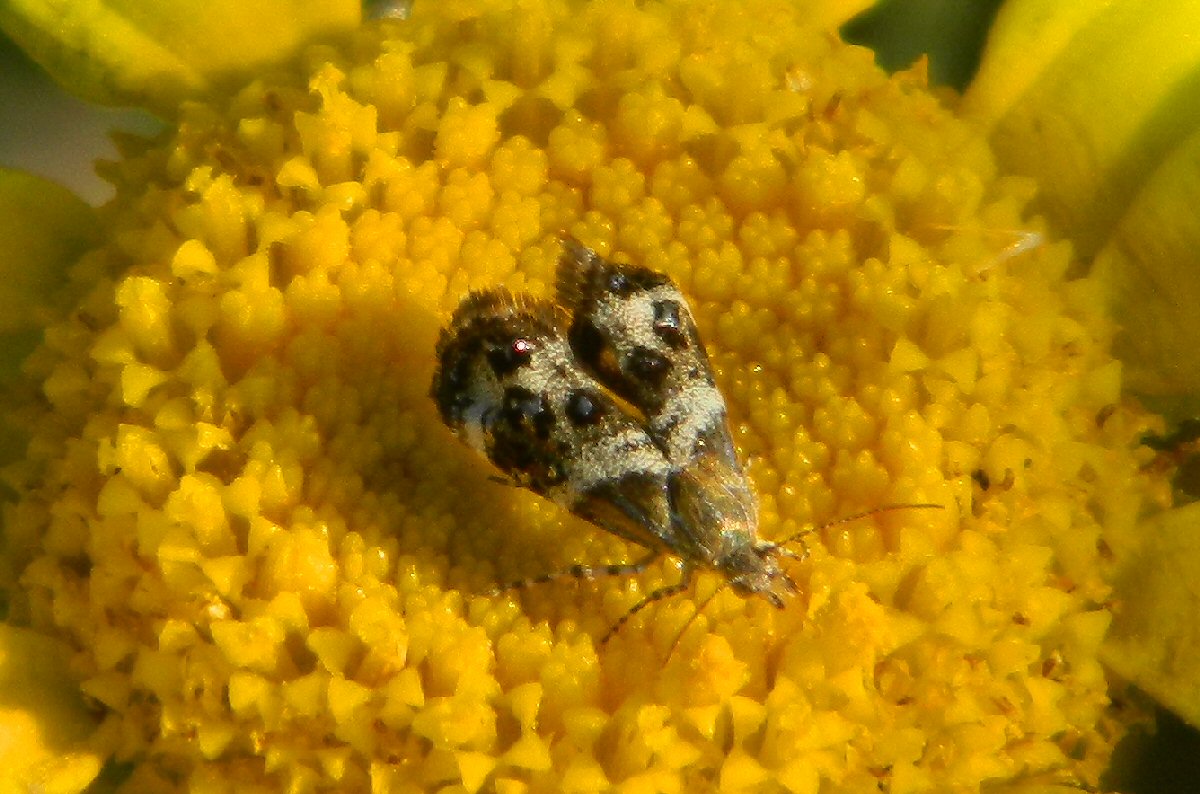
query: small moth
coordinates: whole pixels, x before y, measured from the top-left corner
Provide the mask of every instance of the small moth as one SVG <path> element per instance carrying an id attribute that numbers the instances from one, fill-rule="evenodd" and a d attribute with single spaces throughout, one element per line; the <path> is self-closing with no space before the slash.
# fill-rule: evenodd
<path id="1" fill-rule="evenodd" d="M 681 581 L 650 593 L 609 630 L 603 643 L 633 614 L 653 602 L 686 589 L 696 568 L 715 569 L 736 592 L 762 597 L 780 609 L 797 586 L 779 565 L 779 556 L 794 556 L 777 544 L 758 539 L 758 502 L 732 442 L 726 409 L 686 299 L 668 276 L 641 266 L 611 262 L 569 237 L 557 268 L 556 301 L 540 300 L 498 288 L 469 294 L 459 305 L 436 345 L 437 368 L 430 391 L 445 424 L 469 446 L 486 457 L 515 484 L 526 487 L 601 528 L 649 550 L 645 559 L 627 565 L 583 566 L 510 585 L 520 586 L 568 575 L 637 574 L 662 555 L 675 555 L 682 563 Z"/>

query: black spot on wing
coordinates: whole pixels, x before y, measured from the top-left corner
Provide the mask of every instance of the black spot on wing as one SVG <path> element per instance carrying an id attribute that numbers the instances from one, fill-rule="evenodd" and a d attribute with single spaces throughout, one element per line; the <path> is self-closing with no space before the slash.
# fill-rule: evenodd
<path id="1" fill-rule="evenodd" d="M 613 269 L 607 273 L 604 283 L 604 290 L 609 293 L 621 297 L 626 297 L 632 294 L 637 288 L 632 282 L 621 270 Z"/>
<path id="2" fill-rule="evenodd" d="M 450 426 L 460 422 L 464 413 L 474 400 L 470 390 L 471 383 L 470 374 L 470 359 L 464 356 L 448 356 L 441 363 L 432 385 L 431 394 L 438 408 L 443 421 Z"/>
<path id="3" fill-rule="evenodd" d="M 638 346 L 628 355 L 626 363 L 629 371 L 632 376 L 643 383 L 653 386 L 661 385 L 671 368 L 671 362 L 667 357 L 660 353 L 644 346 Z"/>
<path id="4" fill-rule="evenodd" d="M 547 399 L 542 395 L 521 387 L 514 386 L 505 390 L 502 402 L 494 420 L 489 422 L 485 415 L 485 425 L 491 428 L 489 456 L 497 467 L 513 476 L 520 483 L 539 493 L 545 493 L 552 487 L 565 481 L 564 448 L 553 436 L 555 417 Z"/>
<path id="5" fill-rule="evenodd" d="M 549 438 L 555 422 L 553 411 L 545 397 L 522 387 L 509 387 L 504 394 L 504 402 L 501 411 L 501 418 L 512 430 L 531 432 L 543 440 Z"/>
<path id="6" fill-rule="evenodd" d="M 577 317 L 571 329 L 569 342 L 574 353 L 584 363 L 594 366 L 599 362 L 603 354 L 606 344 L 604 337 L 591 320 L 584 317 Z"/>
<path id="7" fill-rule="evenodd" d="M 569 394 L 566 404 L 566 416 L 575 426 L 594 425 L 600 422 L 607 412 L 603 402 L 597 394 L 585 389 L 576 389 Z"/>

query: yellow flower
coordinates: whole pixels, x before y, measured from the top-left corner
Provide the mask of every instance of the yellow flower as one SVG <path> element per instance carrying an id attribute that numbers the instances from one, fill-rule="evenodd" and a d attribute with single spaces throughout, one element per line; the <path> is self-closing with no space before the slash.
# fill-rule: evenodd
<path id="1" fill-rule="evenodd" d="M 414 6 L 407 20 L 367 24 L 231 91 L 198 77 L 205 101 L 180 104 L 161 138 L 125 142 L 122 160 L 105 166 L 117 197 L 101 211 L 102 239 L 74 262 L 67 296 L 48 299 L 45 338 L 26 364 L 10 413 L 29 437 L 25 454 L 5 471 L 15 495 L 3 514 L 9 621 L 61 637 L 100 725 L 75 752 L 129 764 L 129 788 L 522 791 L 975 790 L 983 783 L 1096 785 L 1132 715 L 1112 706 L 1100 658 L 1116 565 L 1140 551 L 1137 518 L 1170 497 L 1136 440 L 1157 422 L 1124 397 L 1100 280 L 1076 275 L 1069 250 L 1025 210 L 1033 183 L 999 175 L 984 138 L 927 90 L 921 69 L 889 77 L 835 36 L 839 4 L 683 2 L 462 2 Z M 646 591 L 678 578 L 677 561 L 664 560 L 639 580 L 560 583 L 494 597 L 496 583 L 636 555 L 638 551 L 531 494 L 502 484 L 441 425 L 428 394 L 437 331 L 466 291 L 496 284 L 548 296 L 564 230 L 605 253 L 668 272 L 690 297 L 762 504 L 761 535 L 779 540 L 815 524 L 807 559 L 784 562 L 802 592 L 786 611 L 724 589 L 703 574 L 692 592 L 642 611 L 606 645 L 598 640 Z M 945 510 L 887 511 L 845 524 L 836 519 L 893 503 L 937 501 Z M 168 80 L 155 105 L 193 89 Z"/>
<path id="2" fill-rule="evenodd" d="M 1189 4 L 1139 2 L 1131 0 L 1063 4 L 1045 0 L 1012 0 L 998 17 L 981 73 L 965 99 L 969 111 L 984 120 L 1003 166 L 1036 178 L 1041 186 L 1040 204 L 1091 263 L 1118 326 L 1113 348 L 1124 364 L 1126 388 L 1178 420 L 1195 418 L 1200 387 L 1200 324 L 1195 307 L 1200 297 L 1199 229 L 1193 209 L 1200 178 L 1196 93 L 1191 87 L 1200 57 L 1200 40 L 1177 32 L 1196 27 L 1198 10 Z M 1106 664 L 1194 724 L 1200 726 L 1200 693 L 1196 688 L 1200 642 L 1194 630 L 1200 615 L 1191 583 L 1200 561 L 1194 506 L 1189 506 L 1149 520 L 1141 529 L 1145 547 L 1121 556 L 1116 586 L 1116 620 L 1102 656 Z"/>
<path id="3" fill-rule="evenodd" d="M 62 792 L 83 790 L 99 772 L 104 757 L 87 746 L 86 738 L 94 728 L 77 687 L 65 667 L 67 652 L 58 642 L 29 630 L 0 624 L 0 761 L 0 790 Z"/>
<path id="4" fill-rule="evenodd" d="M 1194 353 L 1200 332 L 1195 306 L 1200 297 L 1195 239 L 1200 233 L 1193 211 L 1197 183 L 1198 107 L 1193 87 L 1200 48 L 1194 38 L 1177 32 L 1194 29 L 1198 13 L 1190 3 L 1137 1 L 1057 3 L 1052 0 L 1017 0 L 1006 4 L 990 44 L 993 51 L 967 98 L 970 111 L 989 122 L 996 151 L 1007 169 L 1039 178 L 1042 205 L 1053 221 L 1066 232 L 1108 285 L 1114 313 L 1124 329 L 1115 342 L 1126 365 L 1128 385 L 1140 392 L 1174 399 L 1177 414 L 1195 416 L 1195 395 L 1200 392 L 1200 365 Z"/>

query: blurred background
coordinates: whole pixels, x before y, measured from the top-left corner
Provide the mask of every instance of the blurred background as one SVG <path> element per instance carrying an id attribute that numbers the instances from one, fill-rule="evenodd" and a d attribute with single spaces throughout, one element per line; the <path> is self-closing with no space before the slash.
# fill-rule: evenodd
<path id="1" fill-rule="evenodd" d="M 152 133 L 159 125 L 145 112 L 104 108 L 79 100 L 60 89 L 0 31 L 0 167 L 17 168 L 48 178 L 68 187 L 92 204 L 101 203 L 111 195 L 111 189 L 94 174 L 93 162 L 97 159 L 115 157 L 115 149 L 106 135 L 114 128 Z"/>

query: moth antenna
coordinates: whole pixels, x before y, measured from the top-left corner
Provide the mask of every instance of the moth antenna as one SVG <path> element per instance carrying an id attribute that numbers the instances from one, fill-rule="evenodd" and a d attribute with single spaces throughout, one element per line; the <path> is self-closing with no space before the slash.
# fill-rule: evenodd
<path id="1" fill-rule="evenodd" d="M 685 563 L 683 567 L 681 580 L 675 584 L 659 588 L 653 591 L 632 607 L 612 625 L 601 639 L 599 644 L 603 646 L 636 614 L 655 602 L 668 598 L 686 590 L 690 585 L 692 574 L 692 568 Z"/>
<path id="2" fill-rule="evenodd" d="M 816 527 L 810 527 L 796 533 L 773 545 L 781 546 L 792 542 L 804 535 L 825 530 L 831 527 L 849 523 L 881 513 L 897 510 L 912 509 L 945 509 L 944 505 L 936 503 L 895 503 L 881 506 L 852 515 L 836 519 Z"/>
<path id="3" fill-rule="evenodd" d="M 656 552 L 632 563 L 600 565 L 592 566 L 577 564 L 563 570 L 509 582 L 487 591 L 487 595 L 496 596 L 510 590 L 523 589 L 533 586 L 552 582 L 563 578 L 582 579 L 593 579 L 605 576 L 634 576 L 643 573 L 658 556 Z"/>

